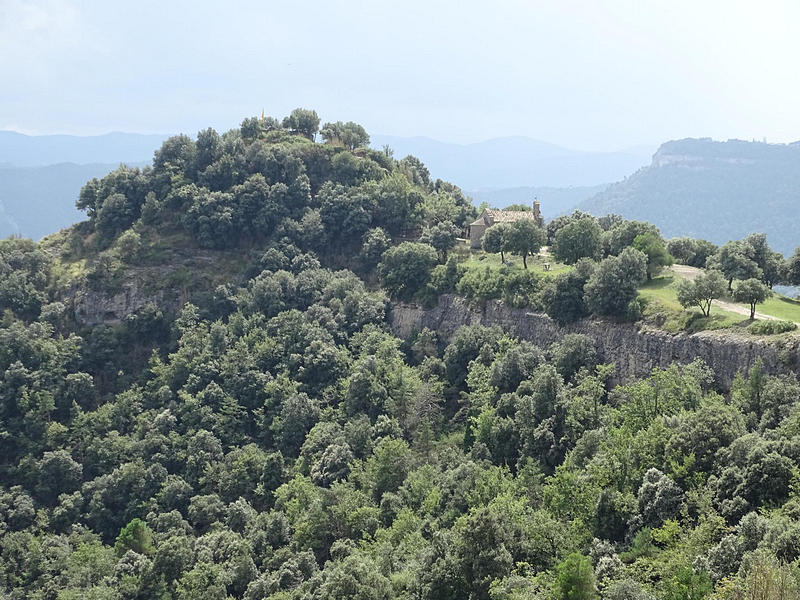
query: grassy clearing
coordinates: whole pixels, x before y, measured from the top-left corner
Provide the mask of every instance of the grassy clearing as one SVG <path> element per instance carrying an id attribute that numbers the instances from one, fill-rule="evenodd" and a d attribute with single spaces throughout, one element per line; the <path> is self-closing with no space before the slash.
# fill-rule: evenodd
<path id="1" fill-rule="evenodd" d="M 492 253 L 487 253 L 481 250 L 473 250 L 464 245 L 460 245 L 453 251 L 463 265 L 470 269 L 478 268 L 483 269 L 487 266 L 493 269 L 502 267 L 500 254 Z M 552 256 L 544 254 L 527 257 L 528 270 L 541 274 L 554 276 L 572 269 L 572 265 L 565 265 L 554 260 Z M 513 269 L 523 269 L 523 262 L 521 257 L 506 252 L 505 258 L 507 266 Z M 545 270 L 545 264 L 549 264 L 549 270 Z"/>
<path id="2" fill-rule="evenodd" d="M 699 309 L 684 309 L 677 299 L 677 284 L 681 277 L 671 274 L 665 274 L 647 282 L 640 287 L 640 298 L 644 299 L 646 303 L 644 315 L 647 320 L 667 331 L 674 333 L 684 331 L 693 332 L 731 328 L 735 327 L 740 328 L 747 325 L 751 322 L 741 315 L 712 306 L 710 317 L 703 316 Z"/>
<path id="3" fill-rule="evenodd" d="M 764 303 L 756 306 L 756 310 L 760 313 L 778 318 L 783 320 L 796 322 L 800 323 L 800 301 L 777 294 Z"/>

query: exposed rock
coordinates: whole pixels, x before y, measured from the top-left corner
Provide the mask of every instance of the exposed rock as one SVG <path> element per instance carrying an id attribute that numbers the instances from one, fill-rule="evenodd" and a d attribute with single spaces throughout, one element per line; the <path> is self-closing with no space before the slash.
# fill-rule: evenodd
<path id="1" fill-rule="evenodd" d="M 728 391 L 737 372 L 748 370 L 760 356 L 766 371 L 772 374 L 798 374 L 800 370 L 800 340 L 796 337 L 785 337 L 775 340 L 754 337 L 749 333 L 715 332 L 704 332 L 693 334 L 672 334 L 640 324 L 623 323 L 594 319 L 586 319 L 562 328 L 545 314 L 509 307 L 501 301 L 489 301 L 482 307 L 472 305 L 462 297 L 443 294 L 434 308 L 426 308 L 412 304 L 399 303 L 392 306 L 389 317 L 395 335 L 406 338 L 425 327 L 436 331 L 442 341 L 449 341 L 460 326 L 473 324 L 498 325 L 511 334 L 545 348 L 569 333 L 581 333 L 593 339 L 604 361 L 616 363 L 618 380 L 623 381 L 647 375 L 654 367 L 665 368 L 674 362 L 687 363 L 699 357 L 714 370 L 717 386 L 723 391 Z"/>
<path id="2" fill-rule="evenodd" d="M 119 289 L 112 294 L 107 291 L 81 287 L 75 289 L 71 299 L 74 318 L 79 323 L 92 326 L 100 324 L 118 324 L 127 316 L 135 313 L 148 304 L 152 303 L 164 309 L 165 301 L 165 295 L 164 290 L 154 290 L 148 293 L 143 292 L 139 281 L 134 278 L 125 281 Z M 174 302 L 166 302 L 173 308 Z"/>

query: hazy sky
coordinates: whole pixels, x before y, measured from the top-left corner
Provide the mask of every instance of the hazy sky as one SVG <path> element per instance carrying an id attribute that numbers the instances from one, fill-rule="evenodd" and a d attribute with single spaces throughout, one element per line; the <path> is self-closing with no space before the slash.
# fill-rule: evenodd
<path id="1" fill-rule="evenodd" d="M 324 120 L 356 120 L 370 132 L 467 142 L 508 135 L 523 135 L 581 149 L 613 149 L 683 137 L 753 138 L 783 141 L 800 140 L 800 80 L 798 76 L 800 1 L 633 0 L 473 1 L 253 1 L 159 1 L 0 0 L 0 128 L 33 133 L 95 134 L 115 130 L 153 133 L 194 132 L 209 125 L 223 131 L 262 111 L 280 118 L 296 106 L 315 108 Z"/>

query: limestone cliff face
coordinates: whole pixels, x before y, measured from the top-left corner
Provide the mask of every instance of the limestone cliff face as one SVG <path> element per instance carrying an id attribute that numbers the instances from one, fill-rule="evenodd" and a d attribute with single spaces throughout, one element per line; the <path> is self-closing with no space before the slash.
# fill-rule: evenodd
<path id="1" fill-rule="evenodd" d="M 97 290 L 84 286 L 76 287 L 72 292 L 69 299 L 75 320 L 82 325 L 118 324 L 127 316 L 135 313 L 150 303 L 173 312 L 177 309 L 179 303 L 173 294 L 168 293 L 163 290 L 145 290 L 140 281 L 135 278 L 128 278 L 120 287 L 112 292 L 105 290 Z"/>
<path id="2" fill-rule="evenodd" d="M 231 282 L 236 283 L 241 282 L 244 263 L 238 253 L 233 251 L 228 252 L 199 250 L 173 250 L 171 256 L 164 259 L 162 264 L 139 266 L 126 265 L 113 276 L 109 275 L 102 281 L 89 281 L 86 276 L 76 278 L 56 293 L 57 299 L 67 305 L 75 321 L 81 325 L 118 324 L 128 315 L 134 314 L 149 304 L 153 304 L 166 314 L 175 315 L 186 302 L 204 302 L 219 285 Z"/>
<path id="3" fill-rule="evenodd" d="M 437 331 L 442 341 L 449 341 L 460 326 L 474 324 L 497 325 L 513 335 L 545 348 L 569 333 L 582 333 L 593 340 L 605 362 L 615 362 L 619 380 L 624 381 L 647 375 L 655 367 L 665 368 L 674 362 L 687 363 L 699 358 L 703 360 L 714 370 L 717 386 L 724 391 L 728 391 L 737 372 L 748 370 L 760 356 L 768 373 L 775 374 L 798 374 L 800 370 L 800 338 L 787 338 L 777 341 L 757 338 L 747 333 L 735 334 L 728 332 L 703 332 L 695 334 L 672 334 L 638 324 L 620 323 L 594 319 L 586 319 L 562 328 L 546 315 L 510 307 L 499 301 L 490 301 L 483 307 L 472 306 L 463 298 L 451 295 L 442 295 L 436 306 L 428 309 L 412 304 L 394 304 L 390 311 L 390 322 L 396 335 L 406 337 L 425 327 Z"/>
<path id="4" fill-rule="evenodd" d="M 112 325 L 120 323 L 126 316 L 134 314 L 149 304 L 153 304 L 165 313 L 175 314 L 183 304 L 194 299 L 204 289 L 215 289 L 201 271 L 192 272 L 182 267 L 160 267 L 137 268 L 127 267 L 119 279 L 112 284 L 106 282 L 92 285 L 84 278 L 77 279 L 56 295 L 58 300 L 65 302 L 77 324 L 93 326 L 103 324 Z M 190 287 L 192 275 L 197 277 L 197 286 Z"/>

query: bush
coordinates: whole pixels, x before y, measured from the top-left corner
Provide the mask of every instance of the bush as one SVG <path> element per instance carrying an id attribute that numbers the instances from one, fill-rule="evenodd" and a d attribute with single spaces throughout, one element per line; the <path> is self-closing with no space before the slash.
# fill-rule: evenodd
<path id="1" fill-rule="evenodd" d="M 770 335 L 784 333 L 796 330 L 797 328 L 797 324 L 790 321 L 766 320 L 761 320 L 753 323 L 747 328 L 749 332 L 755 335 Z"/>
<path id="2" fill-rule="evenodd" d="M 456 285 L 457 292 L 469 299 L 484 302 L 491 299 L 498 299 L 502 296 L 505 282 L 505 276 L 507 269 L 492 270 L 488 265 L 485 269 L 473 269 L 467 270 Z"/>

